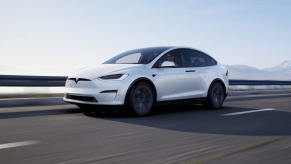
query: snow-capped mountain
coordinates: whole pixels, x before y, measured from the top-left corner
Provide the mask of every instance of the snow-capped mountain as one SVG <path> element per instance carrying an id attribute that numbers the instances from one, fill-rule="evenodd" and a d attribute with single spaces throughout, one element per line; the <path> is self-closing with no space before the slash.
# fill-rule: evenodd
<path id="1" fill-rule="evenodd" d="M 291 60 L 287 60 L 279 64 L 274 67 L 271 67 L 263 69 L 264 70 L 272 72 L 288 73 L 291 73 Z"/>
<path id="2" fill-rule="evenodd" d="M 229 79 L 236 79 L 255 80 L 291 80 L 291 61 L 285 61 L 280 64 L 274 67 L 270 68 L 263 69 L 259 69 L 252 67 L 244 65 L 224 65 L 229 71 Z"/>
<path id="3" fill-rule="evenodd" d="M 223 65 L 227 68 L 232 70 L 233 71 L 243 73 L 269 73 L 269 71 L 265 70 L 263 70 L 249 66 L 243 65 Z"/>
<path id="4" fill-rule="evenodd" d="M 291 60 L 289 61 L 285 61 L 278 65 L 274 67 L 262 69 L 260 69 L 244 65 L 223 65 L 228 69 L 229 73 L 229 79 L 235 79 L 256 80 L 291 80 Z M 48 69 L 38 69 L 33 72 L 25 70 L 18 69 L 3 65 L 0 64 L 0 75 L 28 75 L 49 76 L 67 76 L 70 74 L 67 72 L 72 72 L 76 69 L 69 68 L 65 68 L 61 69 L 57 68 L 53 69 L 52 68 Z"/>

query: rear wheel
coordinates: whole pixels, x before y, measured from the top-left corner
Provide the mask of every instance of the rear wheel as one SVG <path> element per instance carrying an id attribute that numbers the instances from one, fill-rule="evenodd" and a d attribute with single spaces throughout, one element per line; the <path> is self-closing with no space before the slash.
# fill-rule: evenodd
<path id="1" fill-rule="evenodd" d="M 130 91 L 128 101 L 129 108 L 132 113 L 137 116 L 145 116 L 152 110 L 154 103 L 154 94 L 153 90 L 149 84 L 145 82 L 140 82 L 133 86 L 133 87 Z"/>
<path id="2" fill-rule="evenodd" d="M 208 101 L 207 105 L 213 108 L 217 109 L 221 108 L 225 98 L 225 95 L 223 87 L 220 83 L 216 83 L 210 88 L 208 96 Z"/>

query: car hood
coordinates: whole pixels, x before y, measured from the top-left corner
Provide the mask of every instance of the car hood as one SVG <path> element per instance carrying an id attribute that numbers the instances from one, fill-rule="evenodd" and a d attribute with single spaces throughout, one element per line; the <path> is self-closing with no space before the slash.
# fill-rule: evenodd
<path id="1" fill-rule="evenodd" d="M 133 69 L 142 69 L 146 66 L 142 64 L 101 64 L 103 65 L 92 66 L 81 69 L 75 72 L 71 75 L 70 74 L 69 78 L 84 78 L 92 80 L 104 75 L 106 75 L 118 73 L 125 73 L 130 70 Z"/>

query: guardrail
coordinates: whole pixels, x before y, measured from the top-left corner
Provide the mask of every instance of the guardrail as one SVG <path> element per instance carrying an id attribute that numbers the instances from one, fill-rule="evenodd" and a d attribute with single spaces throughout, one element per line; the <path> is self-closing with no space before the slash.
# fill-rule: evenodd
<path id="1" fill-rule="evenodd" d="M 229 85 L 291 85 L 291 81 L 283 81 L 267 80 L 229 80 Z"/>
<path id="2" fill-rule="evenodd" d="M 27 76 L 9 75 L 0 75 L 0 86 L 6 86 L 25 87 L 33 87 L 37 86 L 46 87 L 61 87 L 65 86 L 65 83 L 67 79 L 67 77 L 63 76 Z"/>
<path id="3" fill-rule="evenodd" d="M 39 86 L 44 87 L 61 87 L 65 86 L 65 81 L 66 83 L 67 77 L 65 76 L 28 76 L 8 75 L 0 75 L 0 86 L 4 86 L 33 87 Z M 291 81 L 283 81 L 263 80 L 229 80 L 229 85 L 291 85 Z"/>

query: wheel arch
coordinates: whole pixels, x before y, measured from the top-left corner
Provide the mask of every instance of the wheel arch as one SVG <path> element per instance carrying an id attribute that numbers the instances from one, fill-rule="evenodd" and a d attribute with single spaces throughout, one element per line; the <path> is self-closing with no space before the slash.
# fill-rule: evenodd
<path id="1" fill-rule="evenodd" d="M 124 106 L 128 105 L 127 104 L 127 102 L 129 95 L 129 93 L 133 86 L 138 83 L 141 82 L 145 82 L 149 84 L 152 88 L 154 92 L 154 103 L 156 102 L 157 98 L 157 91 L 155 86 L 153 82 L 149 79 L 145 77 L 141 77 L 137 79 L 132 82 L 128 88 L 125 96 L 124 102 Z"/>
<path id="2" fill-rule="evenodd" d="M 209 86 L 207 94 L 207 98 L 208 97 L 210 90 L 210 89 L 216 82 L 220 83 L 223 87 L 225 95 L 226 98 L 226 86 L 222 80 L 218 78 L 217 78 L 213 80 Z"/>

